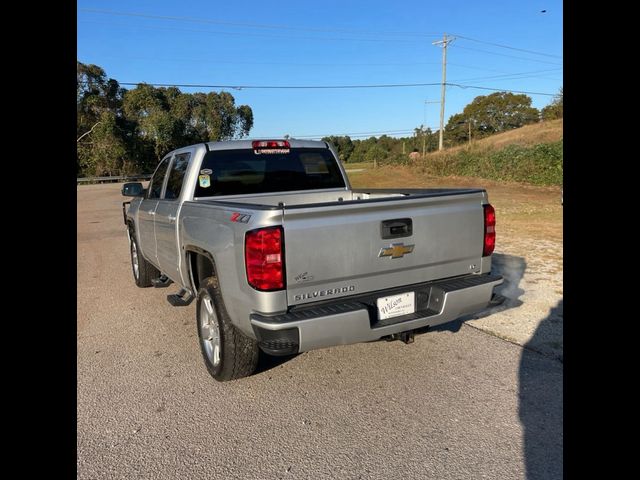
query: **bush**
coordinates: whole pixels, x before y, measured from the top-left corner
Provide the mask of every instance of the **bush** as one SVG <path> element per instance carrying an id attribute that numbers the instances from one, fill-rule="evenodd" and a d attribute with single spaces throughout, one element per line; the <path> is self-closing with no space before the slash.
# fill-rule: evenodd
<path id="1" fill-rule="evenodd" d="M 530 146 L 511 145 L 499 150 L 463 150 L 449 155 L 445 154 L 428 157 L 422 169 L 426 173 L 445 176 L 449 175 L 470 176 L 490 179 L 521 182 L 539 185 L 561 185 L 563 181 L 563 140 L 551 143 L 543 143 Z"/>
<path id="2" fill-rule="evenodd" d="M 383 160 L 378 163 L 381 165 L 409 165 L 411 164 L 409 156 L 405 154 L 397 153 L 387 153 L 385 158 L 381 159 Z"/>

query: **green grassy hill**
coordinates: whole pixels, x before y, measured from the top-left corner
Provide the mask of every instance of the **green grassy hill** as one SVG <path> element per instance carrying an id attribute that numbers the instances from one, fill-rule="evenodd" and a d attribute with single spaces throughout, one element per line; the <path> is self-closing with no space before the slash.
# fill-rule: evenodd
<path id="1" fill-rule="evenodd" d="M 448 176 L 452 175 L 485 178 L 494 180 L 522 182 L 538 185 L 561 185 L 563 177 L 563 119 L 529 125 L 472 142 L 471 145 L 463 145 L 437 152 L 433 152 L 411 162 L 411 167 L 429 175 Z"/>

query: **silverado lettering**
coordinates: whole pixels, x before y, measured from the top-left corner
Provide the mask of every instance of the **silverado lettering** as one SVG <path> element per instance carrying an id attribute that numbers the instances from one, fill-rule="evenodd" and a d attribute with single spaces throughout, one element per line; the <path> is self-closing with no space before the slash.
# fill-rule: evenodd
<path id="1" fill-rule="evenodd" d="M 308 293 L 298 294 L 294 296 L 296 301 L 326 296 L 355 291 L 355 287 L 356 286 L 352 285 L 347 287 L 340 287 L 333 289 L 329 289 L 325 290 L 315 291 Z"/>

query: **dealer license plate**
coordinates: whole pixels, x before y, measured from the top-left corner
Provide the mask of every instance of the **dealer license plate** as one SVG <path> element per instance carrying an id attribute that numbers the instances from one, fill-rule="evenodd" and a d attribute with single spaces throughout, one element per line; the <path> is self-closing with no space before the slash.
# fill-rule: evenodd
<path id="1" fill-rule="evenodd" d="M 410 314 L 415 312 L 415 292 L 410 292 L 387 297 L 377 298 L 377 304 L 379 319 L 382 320 L 399 316 Z"/>

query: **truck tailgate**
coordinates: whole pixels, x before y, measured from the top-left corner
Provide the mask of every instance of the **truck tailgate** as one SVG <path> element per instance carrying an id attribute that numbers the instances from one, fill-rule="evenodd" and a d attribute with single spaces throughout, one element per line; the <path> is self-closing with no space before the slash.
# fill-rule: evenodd
<path id="1" fill-rule="evenodd" d="M 484 233 L 483 203 L 487 203 L 484 190 L 468 191 L 463 193 L 417 197 L 399 197 L 318 205 L 284 207 L 283 214 L 287 299 L 289 306 L 298 305 L 422 282 L 480 272 Z M 407 219 L 411 220 L 411 233 L 406 232 Z"/>

